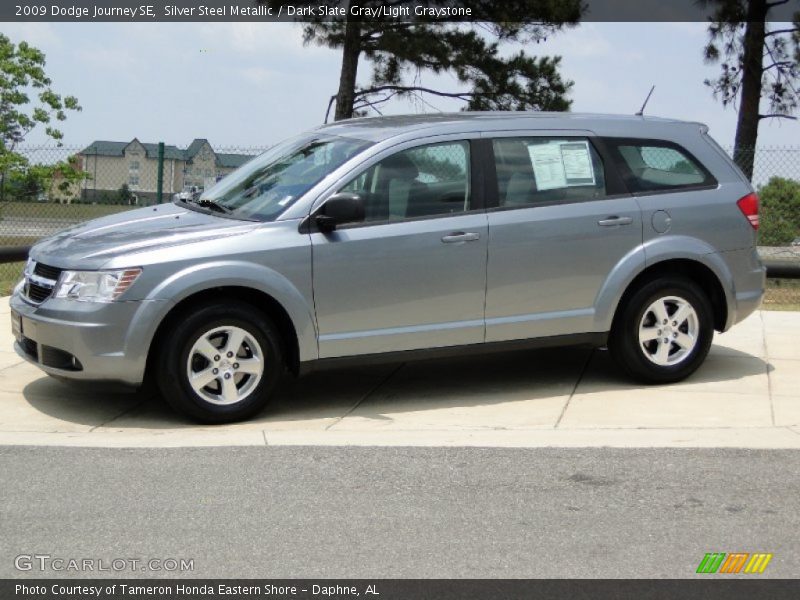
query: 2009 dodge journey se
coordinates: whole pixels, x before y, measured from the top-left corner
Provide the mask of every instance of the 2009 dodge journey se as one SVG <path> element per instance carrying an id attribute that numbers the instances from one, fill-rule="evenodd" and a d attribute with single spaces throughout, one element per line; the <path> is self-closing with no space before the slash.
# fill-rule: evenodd
<path id="1" fill-rule="evenodd" d="M 224 422 L 251 417 L 267 404 L 281 375 L 331 361 L 416 358 L 453 352 L 580 343 L 606 347 L 627 374 L 646 383 L 677 382 L 695 371 L 707 356 L 714 330 L 723 332 L 752 313 L 762 301 L 765 271 L 757 256 L 758 199 L 748 181 L 698 123 L 653 118 L 546 113 L 465 113 L 446 115 L 354 119 L 319 128 L 278 144 L 204 192 L 197 201 L 181 201 L 104 217 L 63 231 L 36 244 L 10 303 L 17 352 L 49 374 L 63 379 L 104 380 L 138 386 L 152 380 L 175 408 L 202 422 Z"/>

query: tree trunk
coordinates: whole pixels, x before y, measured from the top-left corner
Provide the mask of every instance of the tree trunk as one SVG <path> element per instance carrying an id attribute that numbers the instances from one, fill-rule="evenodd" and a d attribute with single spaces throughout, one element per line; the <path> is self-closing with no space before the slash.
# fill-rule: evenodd
<path id="1" fill-rule="evenodd" d="M 752 180 L 754 161 L 760 117 L 759 106 L 762 92 L 763 60 L 765 37 L 765 22 L 768 9 L 766 0 L 749 0 L 747 11 L 747 22 L 744 37 L 742 67 L 742 84 L 734 150 L 734 160 L 748 179 Z"/>
<path id="2" fill-rule="evenodd" d="M 361 23 L 347 20 L 345 24 L 345 33 L 342 56 L 339 87 L 336 99 L 336 109 L 334 118 L 336 121 L 352 117 L 353 111 L 358 64 L 361 52 Z"/>

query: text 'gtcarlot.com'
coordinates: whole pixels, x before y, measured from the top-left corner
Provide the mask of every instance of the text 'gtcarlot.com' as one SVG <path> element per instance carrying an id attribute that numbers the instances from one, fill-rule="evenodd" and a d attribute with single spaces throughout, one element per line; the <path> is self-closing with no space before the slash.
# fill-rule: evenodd
<path id="1" fill-rule="evenodd" d="M 189 572 L 194 571 L 194 559 L 174 558 L 115 558 L 111 559 L 103 558 L 75 558 L 55 557 L 45 554 L 22 554 L 15 557 L 14 562 L 15 568 L 20 571 L 85 572 Z"/>

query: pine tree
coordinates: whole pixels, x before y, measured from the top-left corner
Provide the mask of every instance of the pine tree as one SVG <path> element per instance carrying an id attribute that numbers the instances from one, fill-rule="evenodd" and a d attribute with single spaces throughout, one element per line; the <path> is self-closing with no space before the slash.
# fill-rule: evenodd
<path id="1" fill-rule="evenodd" d="M 583 6 L 580 0 L 514 0 L 507 2 L 476 0 L 459 3 L 473 8 L 473 20 L 468 23 L 444 22 L 431 19 L 408 22 L 397 20 L 369 20 L 344 17 L 333 20 L 311 19 L 304 22 L 304 41 L 342 50 L 342 58 L 338 91 L 329 99 L 328 114 L 335 103 L 335 120 L 363 114 L 368 110 L 380 111 L 379 106 L 395 97 L 422 97 L 429 95 L 462 99 L 466 110 L 568 110 L 570 105 L 567 95 L 573 83 L 562 78 L 559 72 L 560 57 L 534 57 L 522 50 L 508 57 L 503 54 L 503 44 L 515 42 L 537 44 L 545 41 L 548 35 L 578 22 Z M 438 74 L 449 73 L 455 76 L 461 89 L 454 91 L 429 88 L 416 84 L 424 72 Z M 362 57 L 372 64 L 372 81 L 362 89 L 357 86 L 359 64 Z M 375 0 L 362 0 L 359 7 L 382 6 L 397 3 Z"/>
<path id="2" fill-rule="evenodd" d="M 706 4 L 714 7 L 713 20 L 708 29 L 709 40 L 704 52 L 706 62 L 720 63 L 721 71 L 717 78 L 704 81 L 712 90 L 714 98 L 719 98 L 724 106 L 738 103 L 738 117 L 735 140 L 734 160 L 748 178 L 752 178 L 759 123 L 767 118 L 782 118 L 795 119 L 792 115 L 799 103 L 798 86 L 800 78 L 800 10 L 794 13 L 792 23 L 769 26 L 768 21 L 774 8 L 787 4 L 791 0 L 705 0 Z M 769 110 L 763 114 L 760 109 L 761 99 L 766 99 Z M 794 0 L 800 6 L 800 0 Z"/>

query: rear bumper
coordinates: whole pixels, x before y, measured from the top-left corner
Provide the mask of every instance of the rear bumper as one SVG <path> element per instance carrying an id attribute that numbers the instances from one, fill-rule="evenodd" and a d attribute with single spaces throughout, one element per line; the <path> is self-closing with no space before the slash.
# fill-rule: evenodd
<path id="1" fill-rule="evenodd" d="M 736 298 L 736 312 L 735 319 L 733 324 L 740 322 L 749 316 L 761 306 L 765 292 L 762 288 L 760 291 L 737 293 Z"/>
<path id="2" fill-rule="evenodd" d="M 15 351 L 23 358 L 49 374 L 64 379 L 84 381 L 102 381 L 119 383 L 128 386 L 140 386 L 143 380 L 150 341 L 167 302 L 153 300 L 132 302 L 88 303 L 50 299 L 37 306 L 27 302 L 15 293 L 10 300 L 13 320 L 19 314 L 21 327 L 14 344 Z"/>
<path id="3" fill-rule="evenodd" d="M 732 303 L 729 307 L 728 321 L 725 330 L 748 317 L 760 307 L 765 293 L 766 279 L 766 268 L 761 261 L 756 247 L 749 249 L 721 253 L 730 269 L 733 277 L 733 288 Z"/>

